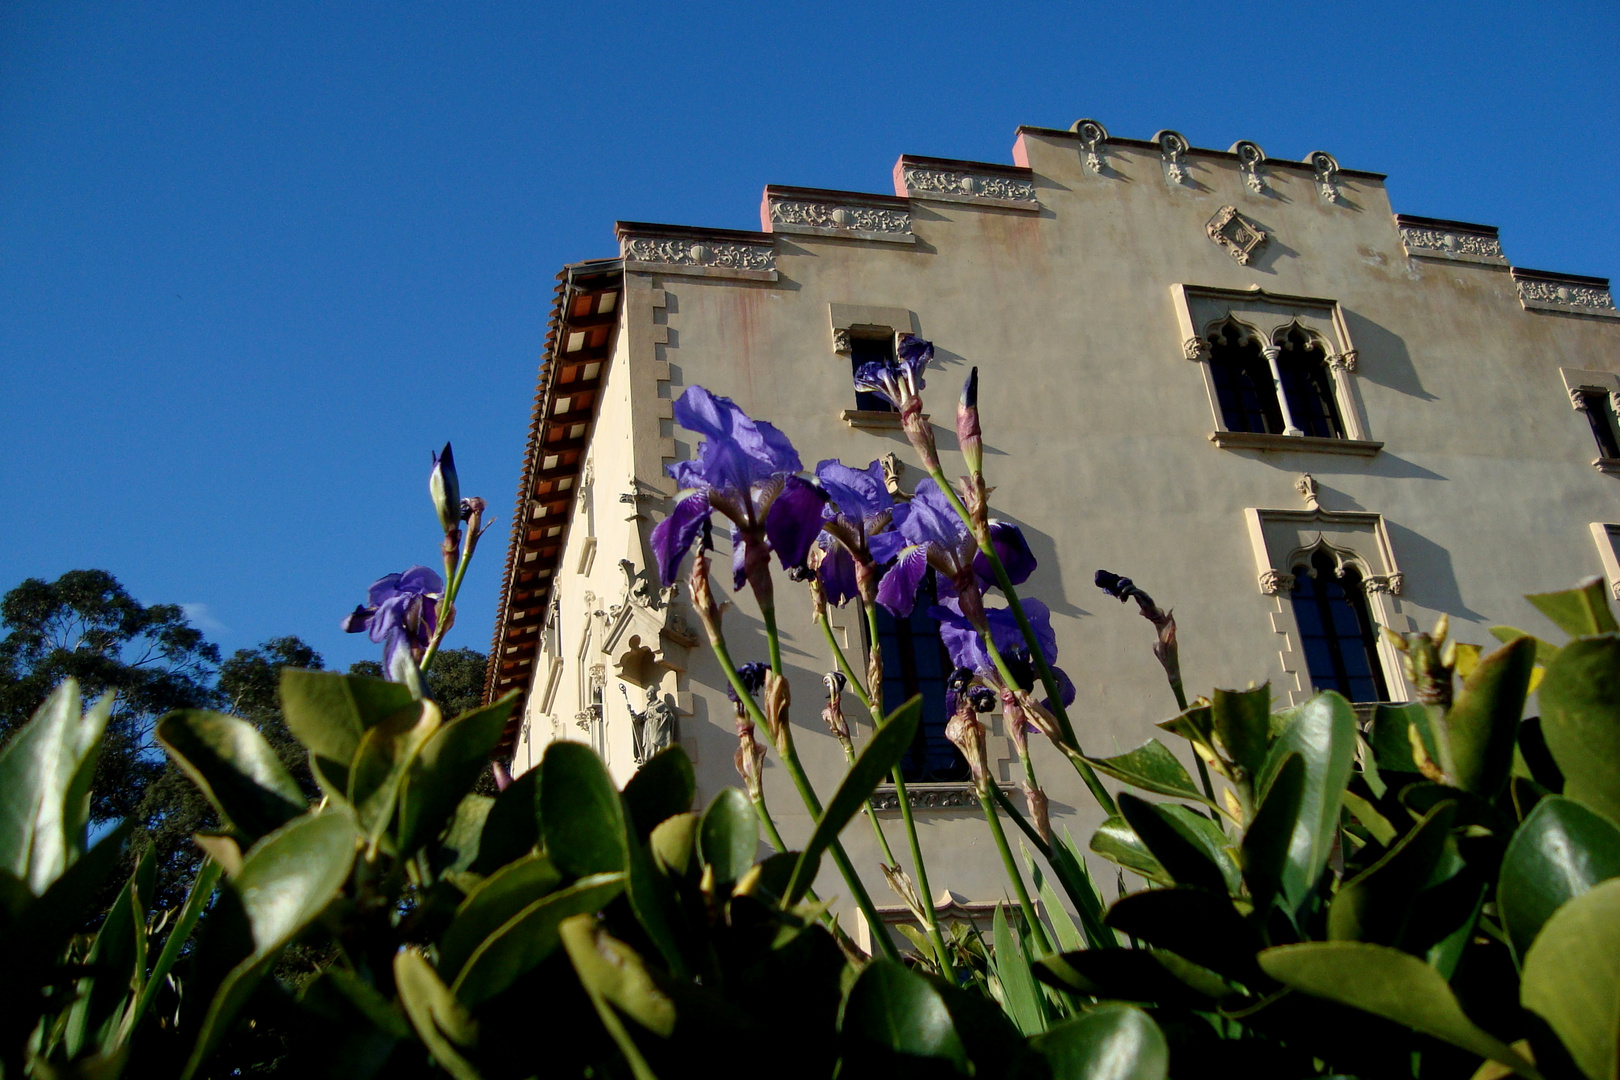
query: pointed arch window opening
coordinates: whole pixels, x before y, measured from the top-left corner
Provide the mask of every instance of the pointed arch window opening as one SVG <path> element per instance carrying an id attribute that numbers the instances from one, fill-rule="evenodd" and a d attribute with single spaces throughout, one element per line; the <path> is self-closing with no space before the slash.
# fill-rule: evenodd
<path id="1" fill-rule="evenodd" d="M 1228 431 L 1283 435 L 1287 426 L 1281 411 L 1273 373 L 1262 350 L 1260 340 L 1250 329 L 1229 318 L 1210 331 L 1206 339 L 1210 346 L 1210 366 L 1224 425 Z"/>
<path id="2" fill-rule="evenodd" d="M 939 623 L 927 611 L 936 602 L 930 573 L 911 615 L 901 619 L 879 605 L 877 615 L 878 639 L 882 654 L 882 707 L 887 716 L 917 693 L 923 696 L 923 712 L 915 740 L 901 762 L 902 775 L 907 782 L 938 783 L 969 781 L 971 774 L 965 759 L 944 734 L 948 718 L 945 701 L 946 684 L 953 669 L 941 637 Z M 863 640 L 866 636 L 865 623 L 861 620 Z"/>
<path id="3" fill-rule="evenodd" d="M 1277 348 L 1281 350 L 1277 360 L 1283 399 L 1289 414 L 1305 436 L 1339 439 L 1347 437 L 1325 348 L 1319 338 L 1294 322 L 1277 334 Z"/>
<path id="4" fill-rule="evenodd" d="M 1223 427 L 1230 432 L 1346 440 L 1352 438 L 1341 404 L 1329 348 L 1316 332 L 1306 329 L 1297 320 L 1276 331 L 1270 343 L 1249 326 L 1230 316 L 1206 331 L 1203 342 Z"/>
<path id="5" fill-rule="evenodd" d="M 1377 631 L 1367 602 L 1363 574 L 1354 563 L 1338 560 L 1322 545 L 1310 553 L 1300 553 L 1293 568 L 1294 582 L 1291 599 L 1310 682 L 1315 691 L 1335 690 L 1354 702 L 1388 701 L 1389 695 L 1377 649 Z"/>

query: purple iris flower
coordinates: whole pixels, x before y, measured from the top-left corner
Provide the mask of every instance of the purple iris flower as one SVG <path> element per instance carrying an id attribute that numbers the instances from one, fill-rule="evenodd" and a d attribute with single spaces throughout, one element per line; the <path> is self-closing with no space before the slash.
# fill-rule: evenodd
<path id="1" fill-rule="evenodd" d="M 899 335 L 897 347 L 898 359 L 873 361 L 861 365 L 854 373 L 855 388 L 860 391 L 878 394 L 900 411 L 905 412 L 914 402 L 920 410 L 920 391 L 926 386 L 922 374 L 935 355 L 933 343 L 908 333 Z"/>
<path id="2" fill-rule="evenodd" d="M 833 458 L 817 463 L 816 475 L 831 504 L 824 510 L 822 546 L 825 552 L 817 570 L 827 599 L 837 607 L 859 594 L 860 579 L 876 574 L 906 546 L 905 537 L 890 527 L 896 506 L 885 482 L 881 461 L 872 461 L 866 469 L 855 469 Z"/>
<path id="3" fill-rule="evenodd" d="M 984 589 L 996 584 L 989 560 L 979 551 L 969 531 L 932 478 L 920 481 L 910 502 L 894 508 L 894 524 L 908 545 L 898 553 L 898 560 L 879 585 L 878 600 L 898 616 L 908 615 L 914 606 L 916 595 L 930 566 L 943 578 L 938 595 L 946 597 L 974 581 Z M 1028 580 L 1037 563 L 1019 527 L 993 518 L 989 523 L 992 542 L 1014 586 Z"/>
<path id="4" fill-rule="evenodd" d="M 929 609 L 929 614 L 939 621 L 942 640 L 953 663 L 960 668 L 967 668 L 987 678 L 1000 678 L 982 638 L 963 614 L 958 599 L 947 599 Z M 1038 679 L 1024 637 L 1010 608 L 987 608 L 985 612 L 993 643 L 1022 689 L 1032 689 Z M 1048 606 L 1036 599 L 1024 599 L 1022 605 L 1047 663 L 1054 666 L 1057 657 L 1057 644 Z M 1053 675 L 1058 683 L 1064 707 L 1074 702 L 1076 692 L 1072 682 L 1063 670 L 1053 666 Z"/>
<path id="5" fill-rule="evenodd" d="M 680 564 L 714 510 L 730 519 L 743 544 L 738 563 L 746 571 L 749 563 L 762 566 L 770 550 L 776 551 L 785 569 L 802 564 L 821 527 L 823 493 L 797 472 L 802 468 L 799 456 L 785 436 L 767 422 L 751 420 L 730 400 L 693 385 L 674 405 L 673 418 L 682 426 L 703 436 L 696 461 L 678 462 L 666 468 L 684 492 L 669 516 L 652 530 L 652 544 L 663 584 L 673 584 Z"/>
<path id="6" fill-rule="evenodd" d="M 425 649 L 436 626 L 437 606 L 444 585 L 440 576 L 428 567 L 416 565 L 401 573 L 387 575 L 373 583 L 368 592 L 369 606 L 359 606 L 341 621 L 341 629 L 351 633 L 367 631 L 372 641 L 385 645 L 384 672 L 393 672 L 395 656 L 400 648 Z"/>

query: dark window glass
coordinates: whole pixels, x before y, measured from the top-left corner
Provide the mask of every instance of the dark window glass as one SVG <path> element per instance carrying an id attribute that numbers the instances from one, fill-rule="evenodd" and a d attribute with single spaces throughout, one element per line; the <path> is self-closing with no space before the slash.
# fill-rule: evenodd
<path id="1" fill-rule="evenodd" d="M 1218 330 L 1210 337 L 1211 353 L 1209 361 L 1224 425 L 1229 431 L 1280 434 L 1285 430 L 1269 365 L 1260 349 L 1258 341 L 1237 327 L 1229 325 Z"/>
<path id="2" fill-rule="evenodd" d="M 886 337 L 851 337 L 851 365 L 852 375 L 865 363 L 884 360 L 893 361 L 895 357 L 894 337 L 890 335 Z M 895 411 L 894 406 L 878 394 L 865 391 L 856 391 L 856 409 L 863 411 Z"/>
<path id="3" fill-rule="evenodd" d="M 1346 566 L 1341 577 L 1336 573 L 1334 559 L 1319 550 L 1308 566 L 1296 566 L 1292 604 L 1312 686 L 1316 691 L 1335 690 L 1354 702 L 1389 700 L 1376 654 L 1375 631 L 1366 603 L 1360 574 L 1352 567 Z"/>
<path id="4" fill-rule="evenodd" d="M 1599 391 L 1582 391 L 1580 395 L 1585 405 L 1584 409 L 1600 452 L 1601 457 L 1611 459 L 1620 458 L 1620 441 L 1616 434 L 1616 420 L 1608 393 Z"/>
<path id="5" fill-rule="evenodd" d="M 927 614 L 927 609 L 935 603 L 931 580 L 926 582 L 910 618 L 899 619 L 879 605 L 877 613 L 878 638 L 882 653 L 883 675 L 883 708 L 887 715 L 918 693 L 923 697 L 922 720 L 914 743 L 901 762 L 902 774 L 907 781 L 936 782 L 967 780 L 970 773 L 964 758 L 944 734 L 948 718 L 945 701 L 946 683 L 953 668 L 941 639 L 938 622 Z"/>
<path id="6" fill-rule="evenodd" d="M 1323 438 L 1345 438 L 1337 403 L 1332 376 L 1322 346 L 1295 326 L 1280 344 L 1279 368 L 1284 392 L 1293 419 L 1304 435 Z"/>

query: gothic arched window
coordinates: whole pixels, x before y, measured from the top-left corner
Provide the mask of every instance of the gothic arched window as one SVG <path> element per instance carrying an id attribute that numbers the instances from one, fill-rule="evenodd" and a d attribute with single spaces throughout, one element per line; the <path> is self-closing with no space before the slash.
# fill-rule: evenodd
<path id="1" fill-rule="evenodd" d="M 940 635 L 939 623 L 927 613 L 935 602 L 931 580 L 920 592 L 916 606 L 908 618 L 898 618 L 880 605 L 877 610 L 878 638 L 882 655 L 882 704 L 886 715 L 917 694 L 923 695 L 923 710 L 917 736 L 901 763 L 903 777 L 909 782 L 949 782 L 969 779 L 967 762 L 944 734 L 948 718 L 945 701 L 946 684 L 953 669 Z"/>
<path id="2" fill-rule="evenodd" d="M 1345 438 L 1345 433 L 1336 398 L 1334 383 L 1325 352 L 1319 340 L 1296 324 L 1290 326 L 1279 342 L 1278 367 L 1289 412 L 1303 435 L 1322 438 Z"/>
<path id="3" fill-rule="evenodd" d="M 1311 684 L 1316 691 L 1335 690 L 1351 701 L 1364 702 L 1389 700 L 1376 648 L 1376 631 L 1367 605 L 1361 573 L 1348 563 L 1341 568 L 1328 552 L 1318 549 L 1308 563 L 1293 567 L 1295 581 L 1291 599 Z"/>
<path id="4" fill-rule="evenodd" d="M 1228 320 L 1211 332 L 1208 339 L 1210 346 L 1209 363 L 1225 428 L 1230 431 L 1268 434 L 1283 434 L 1285 427 L 1271 371 L 1257 337 L 1235 321 Z"/>

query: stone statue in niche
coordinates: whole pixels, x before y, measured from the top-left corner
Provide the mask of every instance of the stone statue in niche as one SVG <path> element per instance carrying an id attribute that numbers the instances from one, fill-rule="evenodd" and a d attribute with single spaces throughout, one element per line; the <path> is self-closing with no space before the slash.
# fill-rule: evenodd
<path id="1" fill-rule="evenodd" d="M 660 751 L 674 743 L 676 717 L 674 708 L 665 701 L 657 684 L 647 687 L 645 706 L 639 711 L 634 707 L 627 690 L 621 682 L 621 691 L 624 695 L 632 723 L 633 756 L 637 764 L 644 763 Z"/>

